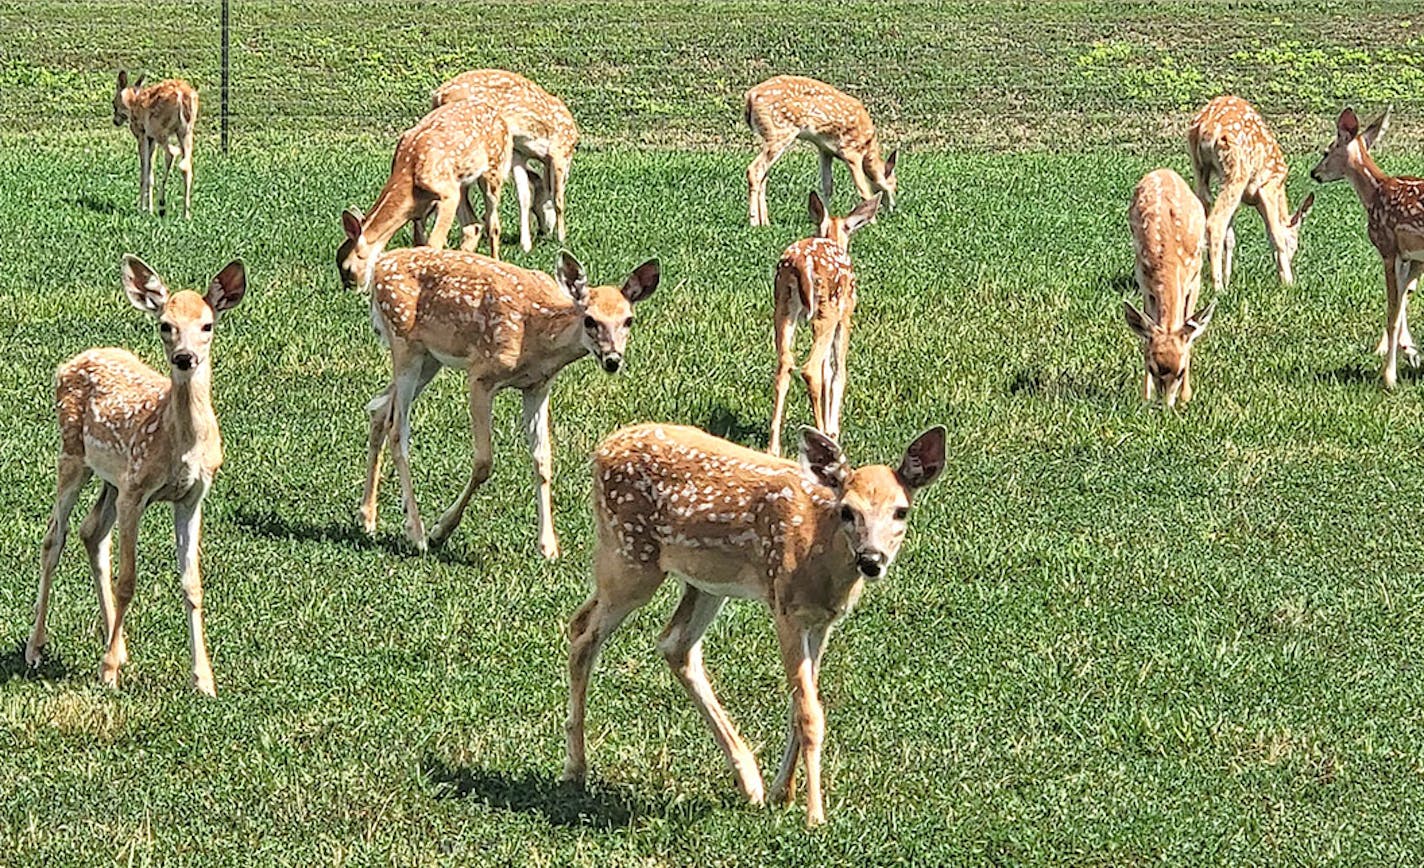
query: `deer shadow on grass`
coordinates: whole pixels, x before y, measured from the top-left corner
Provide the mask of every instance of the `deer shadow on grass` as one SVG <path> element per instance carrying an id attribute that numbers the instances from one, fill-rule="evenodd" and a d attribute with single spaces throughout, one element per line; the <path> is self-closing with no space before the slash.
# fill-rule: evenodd
<path id="1" fill-rule="evenodd" d="M 435 797 L 441 799 L 475 799 L 495 809 L 539 815 L 552 825 L 609 830 L 626 827 L 644 818 L 677 818 L 687 825 L 707 815 L 715 807 L 704 801 L 688 801 L 670 797 L 646 799 L 629 786 L 591 780 L 583 785 L 562 781 L 550 775 L 528 771 L 516 772 L 455 766 L 443 759 L 428 754 L 421 762 L 421 775 L 435 790 Z"/>
<path id="2" fill-rule="evenodd" d="M 12 648 L 0 657 L 0 684 L 15 679 L 55 681 L 66 680 L 74 676 L 73 668 L 53 649 L 52 645 L 46 645 L 38 668 L 29 666 L 25 659 L 26 637 L 18 640 Z"/>
<path id="3" fill-rule="evenodd" d="M 95 198 L 85 194 L 63 198 L 64 204 L 80 208 L 98 214 L 110 215 L 119 213 L 120 209 L 114 202 Z"/>
<path id="4" fill-rule="evenodd" d="M 769 441 L 769 429 L 763 425 L 752 425 L 725 405 L 718 405 L 700 426 L 709 433 L 759 451 L 765 451 Z"/>
<path id="5" fill-rule="evenodd" d="M 379 549 L 395 555 L 418 556 L 419 552 L 402 536 L 377 532 L 376 536 L 368 535 L 354 520 L 321 524 L 288 518 L 270 510 L 259 511 L 240 507 L 232 516 L 232 521 L 252 534 L 273 539 L 336 544 L 359 550 Z M 449 549 L 447 540 L 444 545 L 431 548 L 428 555 L 444 563 L 470 567 L 477 566 L 477 562 L 465 554 Z"/>
<path id="6" fill-rule="evenodd" d="M 1007 386 L 1007 391 L 1014 395 L 1032 395 L 1038 397 L 1104 403 L 1119 401 L 1130 389 L 1119 371 L 1090 371 L 1056 370 L 1034 367 L 1029 367 L 1017 372 Z"/>

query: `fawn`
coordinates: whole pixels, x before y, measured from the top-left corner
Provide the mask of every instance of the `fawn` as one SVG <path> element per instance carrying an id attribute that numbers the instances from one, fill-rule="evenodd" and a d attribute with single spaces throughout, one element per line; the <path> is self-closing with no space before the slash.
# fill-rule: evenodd
<path id="1" fill-rule="evenodd" d="M 844 218 L 830 216 L 821 198 L 814 191 L 809 194 L 808 210 L 817 229 L 814 237 L 796 242 L 786 249 L 776 267 L 774 279 L 774 341 L 778 362 L 774 385 L 774 404 L 768 452 L 778 456 L 785 401 L 794 363 L 794 334 L 798 320 L 809 319 L 814 340 L 802 372 L 811 403 L 816 427 L 834 440 L 839 437 L 839 422 L 845 385 L 848 343 L 856 297 L 856 277 L 847 251 L 851 236 L 874 219 L 880 203 L 880 195 L 861 203 Z"/>
<path id="2" fill-rule="evenodd" d="M 161 214 L 166 208 L 166 188 L 175 156 L 184 179 L 184 219 L 190 218 L 191 195 L 193 180 L 193 131 L 198 112 L 198 94 L 193 86 L 182 80 L 167 80 L 144 88 L 141 74 L 129 87 L 127 71 L 119 70 L 113 100 L 114 126 L 127 124 L 138 143 L 140 163 L 140 184 L 139 209 L 154 212 L 152 189 L 156 168 L 153 161 L 154 150 L 161 145 L 165 155 L 165 171 L 159 191 L 158 209 Z"/>
<path id="3" fill-rule="evenodd" d="M 729 720 L 713 692 L 702 663 L 701 638 L 728 597 L 759 599 L 770 608 L 792 697 L 788 741 L 769 795 L 774 802 L 791 803 L 798 760 L 804 757 L 808 826 L 825 821 L 819 765 L 826 722 L 818 692 L 821 657 L 833 626 L 855 606 L 867 582 L 880 580 L 900 549 L 913 496 L 941 473 L 945 463 L 945 428 L 931 428 L 910 444 L 897 470 L 883 464 L 852 469 L 836 443 L 813 429 L 802 429 L 801 463 L 762 454 L 686 426 L 643 424 L 608 435 L 593 456 L 593 480 L 596 539 L 593 561 L 594 591 L 570 621 L 566 779 L 580 781 L 586 776 L 585 728 L 587 684 L 600 647 L 627 616 L 650 601 L 670 573 L 676 573 L 683 585 L 682 599 L 660 637 L 658 647 L 700 712 L 734 771 L 740 791 L 755 804 L 766 796 L 756 760 Z"/>
<path id="4" fill-rule="evenodd" d="M 503 118 L 512 133 L 514 150 L 513 170 L 519 202 L 521 247 L 527 253 L 531 248 L 530 211 L 543 205 L 538 189 L 532 186 L 527 164 L 530 159 L 541 161 L 545 167 L 544 178 L 553 215 L 552 226 L 560 242 L 566 241 L 565 210 L 565 190 L 569 171 L 579 137 L 578 128 L 571 113 L 563 102 L 524 76 L 500 69 L 479 69 L 460 74 L 440 86 L 432 95 L 432 106 L 436 108 L 453 101 L 471 99 L 488 104 Z M 546 220 L 540 220 L 546 232 L 552 225 Z"/>
<path id="5" fill-rule="evenodd" d="M 494 395 L 504 388 L 520 389 L 523 399 L 523 420 L 536 472 L 541 553 L 551 560 L 559 555 L 551 504 L 552 450 L 550 439 L 549 387 L 554 377 L 570 363 L 592 353 L 608 374 L 620 370 L 634 317 L 632 308 L 655 292 L 660 276 L 658 261 L 652 259 L 636 268 L 622 286 L 590 286 L 582 266 L 568 252 L 560 253 L 554 276 L 509 265 L 468 252 L 410 248 L 383 255 L 374 269 L 370 312 L 377 333 L 391 351 L 393 382 L 369 403 L 370 427 L 366 483 L 360 513 L 364 529 L 373 533 L 377 523 L 377 494 L 382 446 L 389 440 L 399 478 L 409 539 L 421 550 L 445 540 L 458 525 L 470 499 L 492 470 L 491 427 Z M 427 536 L 416 503 L 408 462 L 411 403 L 440 369 L 446 365 L 464 369 L 468 380 L 474 459 L 470 481 Z"/>
<path id="6" fill-rule="evenodd" d="M 193 291 L 170 293 L 155 271 L 133 255 L 123 259 L 123 286 L 131 303 L 157 320 L 170 372 L 165 378 L 124 349 L 91 348 L 61 365 L 56 373 L 55 388 L 61 438 L 56 502 L 44 537 L 35 621 L 25 652 L 28 664 L 38 666 L 46 640 L 46 615 L 52 579 L 67 536 L 69 516 L 86 482 L 96 474 L 103 482 L 103 490 L 80 528 L 98 595 L 106 647 L 99 672 L 102 683 L 116 688 L 119 669 L 128 659 L 122 624 L 134 594 L 137 535 L 143 511 L 154 501 L 173 502 L 177 556 L 190 633 L 193 684 L 202 694 L 216 694 L 204 637 L 199 549 L 202 502 L 223 459 L 222 442 L 211 399 L 211 347 L 214 323 L 242 300 L 247 286 L 243 264 L 235 260 L 220 271 L 203 296 Z M 119 566 L 116 584 L 110 584 L 110 537 L 116 522 L 119 529 Z"/>
<path id="7" fill-rule="evenodd" d="M 1169 407 L 1190 402 L 1192 391 L 1189 374 L 1190 350 L 1210 321 L 1214 304 L 1198 317 L 1195 313 L 1201 282 L 1201 263 L 1206 227 L 1204 207 L 1178 174 L 1165 168 L 1147 174 L 1135 188 L 1129 214 L 1135 252 L 1135 276 L 1142 293 L 1145 313 L 1124 300 L 1123 309 L 1128 327 L 1141 339 L 1146 368 L 1143 389 L 1144 400 L 1152 400 L 1155 391 Z"/>
<path id="8" fill-rule="evenodd" d="M 1229 285 L 1236 237 L 1230 223 L 1242 201 L 1254 206 L 1262 216 L 1273 248 L 1279 281 L 1289 286 L 1295 282 L 1292 265 L 1298 246 L 1300 229 L 1315 200 L 1313 194 L 1307 196 L 1292 215 L 1286 193 L 1288 168 L 1279 145 L 1261 115 L 1250 103 L 1236 96 L 1221 96 L 1210 101 L 1191 121 L 1188 132 L 1188 150 L 1193 169 L 1196 195 L 1210 214 L 1206 224 L 1214 291 L 1219 293 Z M 1214 203 L 1211 198 L 1210 184 L 1214 177 L 1222 182 Z"/>
<path id="9" fill-rule="evenodd" d="M 384 247 L 401 227 L 435 209 L 436 217 L 430 240 L 435 248 L 443 248 L 457 213 L 464 227 L 474 223 L 463 188 L 478 183 L 485 198 L 484 232 L 488 237 L 491 256 L 498 259 L 500 239 L 499 199 L 505 177 L 510 174 L 513 155 L 512 137 L 504 120 L 490 107 L 477 101 L 457 101 L 433 110 L 399 139 L 389 176 L 368 216 L 350 207 L 341 214 L 345 239 L 337 255 L 344 286 L 368 288 L 373 267 Z M 473 250 L 479 235 L 466 232 L 462 247 Z"/>
<path id="10" fill-rule="evenodd" d="M 1387 176 L 1377 165 L 1369 151 L 1388 127 L 1391 111 L 1387 111 L 1361 131 L 1358 116 L 1347 107 L 1337 119 L 1336 137 L 1310 175 L 1319 183 L 1347 178 L 1366 210 L 1369 238 L 1383 260 L 1387 293 L 1387 313 L 1384 333 L 1376 352 L 1384 355 L 1383 378 L 1386 387 L 1392 389 L 1397 385 L 1397 359 L 1402 350 L 1412 366 L 1418 366 L 1418 355 L 1407 324 L 1407 305 L 1424 265 L 1424 178 Z"/>
<path id="11" fill-rule="evenodd" d="M 751 88 L 745 95 L 745 120 L 762 141 L 762 150 L 747 168 L 750 224 L 770 225 L 765 187 L 770 168 L 798 138 L 814 143 L 819 153 L 822 198 L 829 208 L 833 196 L 832 158 L 845 161 L 861 200 L 868 200 L 878 191 L 884 194 L 889 209 L 895 205 L 897 151 L 881 161 L 880 146 L 871 118 L 860 101 L 823 82 L 799 76 L 776 76 Z"/>

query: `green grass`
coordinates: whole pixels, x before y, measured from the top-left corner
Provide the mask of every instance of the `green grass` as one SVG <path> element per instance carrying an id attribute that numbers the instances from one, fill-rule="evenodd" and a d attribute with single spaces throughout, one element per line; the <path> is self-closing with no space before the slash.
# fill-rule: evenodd
<path id="1" fill-rule="evenodd" d="M 122 30 L 147 69 L 169 69 L 161 40 L 123 17 L 135 4 L 0 3 L 0 118 L 23 130 L 55 91 L 102 92 L 62 114 L 67 136 L 0 138 L 0 562 L 0 865 L 186 861 L 206 863 L 790 864 L 1419 862 L 1424 810 L 1424 529 L 1423 376 L 1406 370 L 1397 394 L 1382 392 L 1372 348 L 1383 318 L 1382 272 L 1349 187 L 1324 187 L 1304 231 L 1295 288 L 1277 286 L 1259 219 L 1241 213 L 1235 278 L 1195 356 L 1196 400 L 1175 415 L 1139 403 L 1140 355 L 1119 314 L 1131 284 L 1126 198 L 1140 174 L 1163 163 L 1185 171 L 1174 102 L 1127 93 L 1144 63 L 1109 46 L 1111 88 L 1080 87 L 1064 72 L 1105 33 L 1236 75 L 1251 64 L 1229 59 L 1281 19 L 1332 65 L 1358 40 L 1347 4 L 1203 4 L 1027 3 L 957 17 L 955 8 L 901 4 L 884 28 L 800 27 L 823 18 L 823 5 L 778 6 L 775 28 L 675 5 L 649 26 L 625 3 L 559 5 L 524 29 L 525 5 L 402 4 L 429 31 L 419 43 L 395 27 L 393 5 L 365 2 L 374 26 L 322 33 L 268 28 L 264 69 L 297 89 L 270 110 L 243 107 L 232 156 L 201 143 L 193 222 L 135 214 L 136 164 L 127 132 L 99 129 L 119 44 L 97 51 L 100 36 Z M 728 101 L 760 73 L 757 58 L 854 82 L 913 148 L 902 158 L 900 208 L 855 239 L 861 287 L 843 429 L 854 461 L 893 460 L 914 433 L 935 422 L 950 427 L 949 471 L 916 505 L 902 558 L 831 640 L 826 663 L 828 827 L 807 833 L 801 811 L 744 807 L 706 729 L 652 644 L 675 599 L 671 587 L 610 640 L 590 694 L 591 787 L 583 795 L 560 787 L 566 620 L 585 596 L 590 546 L 588 451 L 608 430 L 641 419 L 691 423 L 760 447 L 771 410 L 770 271 L 781 249 L 806 231 L 803 199 L 817 172 L 809 149 L 797 149 L 772 171 L 770 229 L 746 228 L 743 171 L 751 153 Z M 533 44 L 560 49 L 544 78 L 574 106 L 591 139 L 571 178 L 569 245 L 602 283 L 657 255 L 664 285 L 640 310 L 625 373 L 611 378 L 582 361 L 554 384 L 555 507 L 565 558 L 539 559 L 530 473 L 513 395 L 497 402 L 494 474 L 444 550 L 421 558 L 403 546 L 393 484 L 374 541 L 356 529 L 368 398 L 384 385 L 387 369 L 360 296 L 340 290 L 333 261 L 342 206 L 369 206 L 390 162 L 387 131 L 415 115 L 439 68 L 511 62 Z M 202 286 L 233 255 L 247 259 L 251 291 L 217 335 L 215 391 L 228 457 L 206 506 L 203 565 L 218 700 L 193 695 L 167 507 L 154 508 L 144 524 L 128 666 L 118 693 L 97 687 L 96 608 L 81 547 L 72 539 L 55 586 L 49 663 L 29 676 L 21 658 L 53 483 L 50 375 L 58 362 L 91 345 L 120 344 L 156 361 L 157 335 L 118 291 L 118 257 L 135 251 L 178 286 Z M 730 714 L 768 766 L 782 749 L 786 693 L 766 612 L 733 603 L 707 636 L 707 665 Z M 413 469 L 427 516 L 457 494 L 470 463 L 463 383 L 446 372 L 415 405 Z M 1268 107 L 1283 128 L 1320 138 L 1311 94 Z M 203 27 L 210 4 L 162 4 L 153 29 Z M 973 86 L 967 46 L 980 36 L 1009 72 Z M 1381 41 L 1415 39 L 1392 3 L 1368 7 Z M 607 58 L 621 89 L 585 75 L 557 20 L 579 50 Z M 1424 170 L 1424 152 L 1406 143 L 1380 155 L 1391 172 Z M 1293 147 L 1293 201 L 1308 190 L 1309 152 Z M 506 233 L 511 260 L 547 269 L 555 244 L 522 254 Z M 1424 118 L 1402 110 L 1388 141 L 1408 143 Z M 391 44 L 382 60 L 351 79 L 363 46 Z M 207 55 L 188 69 L 216 107 Z M 275 3 L 237 4 L 251 14 L 298 19 Z M 690 45 L 704 52 L 716 81 L 688 69 Z M 858 23 L 887 13 L 868 4 L 844 7 Z M 333 22 L 334 5 L 309 3 L 317 22 Z M 848 52 L 876 59 L 860 70 L 839 63 Z M 809 416 L 798 386 L 790 422 Z M 371 128 L 343 117 L 370 108 Z"/>

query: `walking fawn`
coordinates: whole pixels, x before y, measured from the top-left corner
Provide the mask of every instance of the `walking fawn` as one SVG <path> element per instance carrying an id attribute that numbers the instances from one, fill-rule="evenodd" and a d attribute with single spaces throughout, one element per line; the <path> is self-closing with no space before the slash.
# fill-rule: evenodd
<path id="1" fill-rule="evenodd" d="M 171 294 L 153 270 L 134 256 L 123 258 L 123 284 L 131 304 L 156 318 L 170 369 L 167 379 L 125 350 L 113 348 L 90 349 L 59 366 L 55 380 L 61 442 L 56 503 L 45 534 L 34 626 L 26 647 L 26 662 L 38 666 L 46 639 L 46 614 L 52 579 L 67 536 L 69 516 L 86 481 L 97 474 L 104 488 L 80 529 L 97 590 L 106 645 L 99 676 L 104 684 L 116 688 L 119 669 L 127 660 L 123 623 L 134 593 L 137 536 L 143 511 L 154 501 L 173 502 L 177 557 L 190 632 L 193 683 L 198 691 L 213 696 L 215 689 L 204 638 L 199 547 L 202 502 L 223 459 L 219 427 L 212 408 L 210 356 L 214 322 L 243 299 L 246 275 L 241 261 L 230 262 L 213 280 L 204 296 L 187 290 Z M 110 582 L 110 539 L 116 521 L 119 529 L 119 566 L 116 586 Z"/>
<path id="2" fill-rule="evenodd" d="M 1135 276 L 1143 296 L 1145 313 L 1124 300 L 1124 315 L 1129 328 L 1141 339 L 1146 368 L 1143 390 L 1144 400 L 1151 400 L 1156 391 L 1169 407 L 1189 402 L 1193 393 L 1189 377 L 1190 350 L 1210 321 L 1214 304 L 1199 316 L 1194 315 L 1201 285 L 1201 264 L 1206 220 L 1203 206 L 1179 175 L 1168 169 L 1159 169 L 1144 176 L 1135 189 L 1129 215 L 1135 250 Z"/>
<path id="3" fill-rule="evenodd" d="M 1231 223 L 1242 200 L 1256 208 L 1264 222 L 1273 248 L 1279 280 L 1286 285 L 1294 284 L 1292 265 L 1298 246 L 1299 230 L 1314 201 L 1314 194 L 1308 195 L 1292 215 L 1285 190 L 1289 170 L 1279 145 L 1260 114 L 1250 103 L 1236 96 L 1221 96 L 1210 101 L 1192 120 L 1188 132 L 1188 149 L 1194 172 L 1196 196 L 1209 211 L 1207 234 L 1214 291 L 1221 293 L 1230 281 L 1235 238 Z M 1213 177 L 1222 183 L 1213 204 L 1209 187 Z"/>
<path id="4" fill-rule="evenodd" d="M 901 546 L 912 496 L 938 476 L 945 464 L 945 429 L 938 426 L 920 435 L 908 448 L 897 470 L 880 464 L 852 470 L 836 443 L 814 429 L 802 429 L 801 463 L 767 456 L 685 426 L 639 425 L 614 432 L 600 445 L 592 459 L 596 540 L 593 558 L 594 591 L 571 620 L 565 779 L 582 780 L 586 774 L 585 733 L 586 697 L 590 673 L 601 646 L 628 615 L 648 602 L 671 571 L 683 584 L 682 599 L 660 637 L 658 647 L 711 729 L 734 771 L 740 791 L 754 803 L 762 803 L 765 793 L 756 760 L 715 697 L 702 663 L 701 638 L 728 597 L 758 598 L 770 608 L 792 697 L 788 741 L 769 795 L 773 802 L 792 803 L 797 760 L 804 756 L 808 826 L 825 821 L 819 774 L 825 722 L 818 691 L 821 657 L 833 626 L 854 607 L 866 583 L 882 577 Z"/>
<path id="5" fill-rule="evenodd" d="M 488 236 L 491 256 L 498 259 L 500 242 L 499 199 L 504 180 L 511 170 L 513 151 L 510 130 L 492 107 L 475 101 L 458 101 L 433 110 L 399 139 L 390 174 L 368 216 L 349 208 L 341 215 L 346 238 L 338 254 L 343 283 L 346 287 L 368 287 L 373 264 L 391 238 L 404 225 L 436 209 L 436 219 L 430 241 L 434 247 L 442 249 L 458 212 L 463 227 L 474 223 L 463 189 L 477 182 L 485 198 L 484 231 Z M 471 250 L 477 245 L 478 235 L 467 232 L 461 246 Z"/>
<path id="6" fill-rule="evenodd" d="M 179 157 L 178 168 L 184 179 L 184 217 L 189 219 L 193 176 L 193 130 L 198 111 L 198 93 L 190 84 L 181 80 L 167 80 L 146 88 L 142 87 L 143 77 L 139 76 L 132 87 L 128 86 L 127 72 L 120 70 L 118 74 L 113 103 L 115 127 L 128 124 L 138 143 L 140 163 L 140 186 L 139 209 L 154 212 L 152 189 L 156 168 L 153 161 L 154 150 L 162 145 L 165 156 L 165 170 L 159 194 L 158 211 L 163 212 L 166 206 L 166 188 L 174 158 Z"/>
<path id="7" fill-rule="evenodd" d="M 1338 118 L 1336 137 L 1311 175 L 1318 183 L 1347 178 L 1363 204 L 1367 215 L 1369 238 L 1383 259 L 1388 302 L 1384 336 L 1377 351 L 1384 355 L 1383 376 L 1385 387 L 1396 387 L 1398 354 L 1403 351 L 1412 365 L 1417 366 L 1418 358 L 1407 323 L 1407 303 L 1424 266 L 1424 179 L 1409 177 L 1393 177 L 1384 173 L 1373 160 L 1369 150 L 1388 126 L 1390 115 L 1388 110 L 1362 131 L 1353 109 L 1346 108 Z"/>
<path id="8" fill-rule="evenodd" d="M 834 440 L 839 437 L 839 421 L 845 385 L 848 342 L 856 299 L 856 277 L 847 251 L 851 235 L 873 220 L 880 203 L 880 195 L 861 203 L 845 218 L 830 217 L 821 198 L 813 190 L 809 198 L 809 213 L 817 227 L 816 236 L 793 243 L 782 255 L 774 276 L 774 340 L 778 363 L 774 386 L 774 404 L 768 453 L 780 455 L 780 437 L 786 398 L 794 362 L 794 335 L 797 321 L 809 318 L 814 341 L 802 370 L 813 411 L 815 426 Z"/>
<path id="9" fill-rule="evenodd" d="M 814 143 L 819 153 L 822 197 L 828 208 L 832 201 L 832 157 L 845 161 L 861 199 L 868 200 L 878 191 L 885 195 L 887 207 L 894 208 L 896 151 L 882 162 L 879 143 L 870 116 L 860 101 L 818 80 L 795 76 L 776 76 L 751 88 L 745 95 L 745 115 L 747 123 L 762 140 L 762 150 L 747 169 L 750 225 L 770 225 L 765 189 L 769 169 L 798 138 Z"/>
<path id="10" fill-rule="evenodd" d="M 579 137 L 578 128 L 571 113 L 563 102 L 524 76 L 500 69 L 481 69 L 463 73 L 449 80 L 432 94 L 432 103 L 435 108 L 454 101 L 470 99 L 489 105 L 507 124 L 513 137 L 514 150 L 513 171 L 519 202 L 521 247 L 527 253 L 531 248 L 530 213 L 541 201 L 527 174 L 526 161 L 531 158 L 542 162 L 545 168 L 544 177 L 554 213 L 553 227 L 561 243 L 566 237 L 564 210 L 567 178 Z"/>
<path id="11" fill-rule="evenodd" d="M 494 395 L 503 388 L 519 388 L 523 397 L 523 420 L 536 472 L 541 552 L 551 560 L 560 554 L 552 518 L 551 492 L 552 462 L 548 399 L 551 380 L 568 364 L 592 352 L 605 372 L 620 370 L 633 320 L 633 306 L 651 295 L 659 283 L 659 263 L 653 259 L 637 267 L 622 286 L 589 287 L 583 267 L 568 253 L 560 253 L 555 277 L 509 265 L 467 252 L 413 248 L 393 251 L 381 257 L 375 267 L 371 295 L 372 322 L 392 356 L 393 382 L 367 406 L 371 416 L 366 484 L 360 512 L 365 530 L 373 533 L 377 524 L 377 496 L 382 445 L 389 439 L 400 481 L 408 537 L 423 552 L 428 540 L 417 507 L 408 463 L 411 403 L 443 365 L 464 369 L 468 380 L 474 459 L 470 481 L 429 534 L 429 542 L 439 544 L 457 527 L 468 502 L 492 470 L 491 420 Z"/>

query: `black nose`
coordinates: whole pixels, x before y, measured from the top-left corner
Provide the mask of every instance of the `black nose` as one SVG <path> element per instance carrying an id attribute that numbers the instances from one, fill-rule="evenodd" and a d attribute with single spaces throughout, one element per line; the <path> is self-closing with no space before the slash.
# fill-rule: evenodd
<path id="1" fill-rule="evenodd" d="M 622 362 L 622 357 L 616 354 L 606 356 L 603 360 L 602 365 L 605 371 L 609 373 L 615 373 L 620 369 Z"/>
<path id="2" fill-rule="evenodd" d="M 1311 178 L 1319 184 L 1321 180 L 1317 171 L 1313 170 L 1310 174 Z"/>
<path id="3" fill-rule="evenodd" d="M 183 371 L 188 371 L 193 367 L 195 360 L 193 355 L 189 353 L 178 353 L 173 356 L 172 363 L 178 368 Z"/>
<path id="4" fill-rule="evenodd" d="M 876 551 L 866 551 L 859 554 L 857 558 L 857 568 L 862 575 L 868 578 L 875 578 L 879 577 L 884 567 L 886 559 L 883 553 Z"/>

